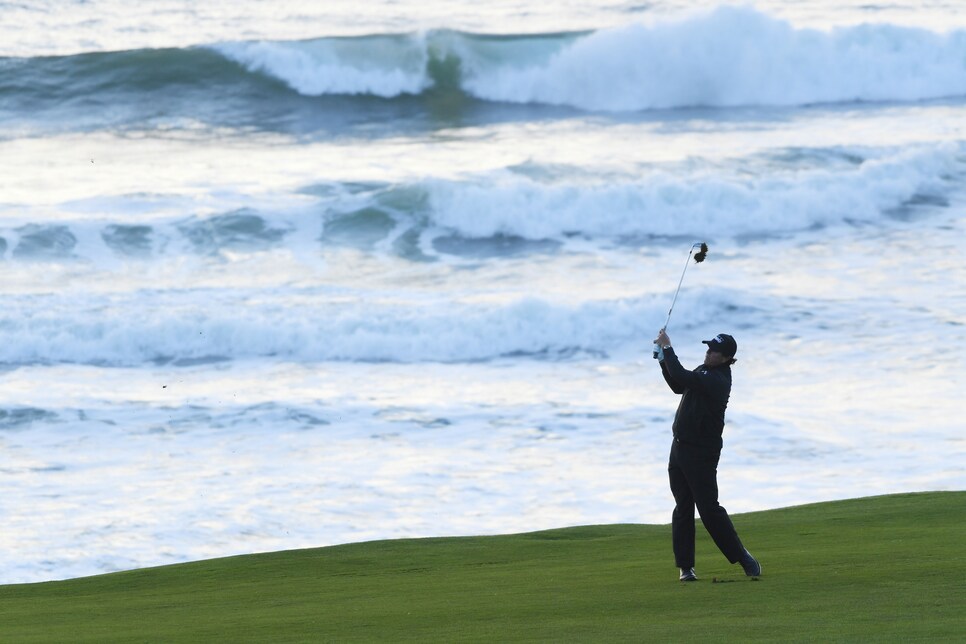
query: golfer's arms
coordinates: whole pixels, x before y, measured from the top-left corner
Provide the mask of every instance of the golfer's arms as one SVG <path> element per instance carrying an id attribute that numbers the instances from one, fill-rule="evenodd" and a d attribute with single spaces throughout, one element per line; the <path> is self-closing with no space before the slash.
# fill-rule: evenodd
<path id="1" fill-rule="evenodd" d="M 718 377 L 708 372 L 690 371 L 684 368 L 674 353 L 673 348 L 664 349 L 665 360 L 661 363 L 664 376 L 674 393 L 682 393 L 689 389 L 708 394 L 717 392 L 721 386 L 721 382 Z"/>
<path id="2" fill-rule="evenodd" d="M 668 353 L 673 350 L 669 348 L 664 350 L 665 354 L 665 359 L 660 361 L 661 368 L 663 377 L 672 391 L 677 394 L 682 394 L 685 392 L 685 388 L 680 385 L 673 379 L 668 370 L 667 361 Z"/>

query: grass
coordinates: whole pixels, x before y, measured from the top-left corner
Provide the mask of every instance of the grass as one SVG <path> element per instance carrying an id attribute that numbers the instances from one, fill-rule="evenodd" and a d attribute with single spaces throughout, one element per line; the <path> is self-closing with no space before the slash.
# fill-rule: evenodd
<path id="1" fill-rule="evenodd" d="M 532 641 L 555 642 L 786 641 L 962 641 L 966 622 L 966 491 L 885 496 L 811 505 L 734 516 L 741 537 L 764 565 L 760 581 L 745 578 L 739 566 L 730 566 L 699 528 L 697 583 L 680 584 L 670 551 L 669 526 L 621 525 L 578 527 L 518 535 L 385 541 L 226 558 L 63 581 L 0 587 L 0 642 L 193 642 Z"/>

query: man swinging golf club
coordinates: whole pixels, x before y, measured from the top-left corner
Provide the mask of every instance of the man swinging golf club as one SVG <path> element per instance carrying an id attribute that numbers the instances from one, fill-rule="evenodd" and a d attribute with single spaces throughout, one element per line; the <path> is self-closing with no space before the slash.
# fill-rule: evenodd
<path id="1" fill-rule="evenodd" d="M 668 465 L 670 488 L 676 503 L 672 518 L 672 534 L 673 550 L 681 581 L 695 581 L 695 507 L 714 542 L 731 564 L 740 563 L 748 577 L 761 576 L 761 566 L 742 544 L 727 512 L 719 503 L 716 473 L 721 450 L 725 413 L 732 385 L 731 367 L 737 348 L 734 338 L 724 333 L 704 342 L 708 346 L 704 363 L 690 372 L 678 360 L 665 329 L 661 329 L 655 341 L 656 351 L 664 378 L 673 392 L 682 396 L 673 423 L 673 438 Z"/>

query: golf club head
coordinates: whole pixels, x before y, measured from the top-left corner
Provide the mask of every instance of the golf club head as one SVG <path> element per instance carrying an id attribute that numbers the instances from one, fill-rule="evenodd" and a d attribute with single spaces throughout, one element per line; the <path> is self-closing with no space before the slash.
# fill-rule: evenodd
<path id="1" fill-rule="evenodd" d="M 708 247 L 706 243 L 702 242 L 700 243 L 695 243 L 691 249 L 700 248 L 700 251 L 694 255 L 694 259 L 697 264 L 703 262 L 707 255 L 708 251 Z"/>

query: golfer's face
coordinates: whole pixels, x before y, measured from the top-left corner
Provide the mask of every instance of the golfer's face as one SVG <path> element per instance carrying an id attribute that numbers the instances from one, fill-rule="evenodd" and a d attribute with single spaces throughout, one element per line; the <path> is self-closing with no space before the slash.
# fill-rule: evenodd
<path id="1" fill-rule="evenodd" d="M 709 348 L 706 353 L 705 360 L 705 365 L 713 367 L 726 363 L 727 359 L 725 355 L 717 351 L 712 350 Z"/>

